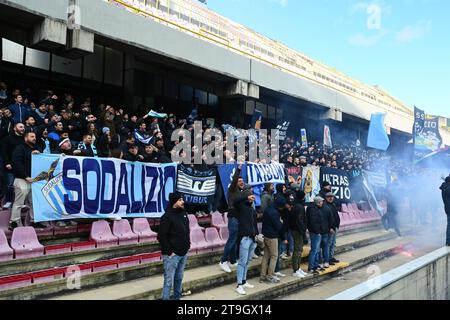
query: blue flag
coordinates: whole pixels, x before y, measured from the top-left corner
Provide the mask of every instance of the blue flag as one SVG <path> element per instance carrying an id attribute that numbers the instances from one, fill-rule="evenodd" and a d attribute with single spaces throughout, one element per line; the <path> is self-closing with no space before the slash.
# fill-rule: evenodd
<path id="1" fill-rule="evenodd" d="M 384 113 L 376 113 L 371 115 L 371 119 L 370 126 L 368 134 L 367 142 L 367 146 L 376 149 L 386 151 L 390 145 L 390 141 L 384 125 L 384 121 L 385 115 Z"/>

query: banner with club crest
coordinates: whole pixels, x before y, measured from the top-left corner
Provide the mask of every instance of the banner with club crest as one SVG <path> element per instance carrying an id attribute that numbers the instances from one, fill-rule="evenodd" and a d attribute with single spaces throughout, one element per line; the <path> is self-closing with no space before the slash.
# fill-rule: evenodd
<path id="1" fill-rule="evenodd" d="M 89 218 L 96 219 L 121 217 L 126 218 L 142 217 L 157 218 L 162 216 L 168 204 L 168 198 L 170 193 L 174 192 L 176 177 L 176 164 L 148 164 L 130 162 L 118 159 L 100 158 L 90 158 L 44 154 L 32 155 L 32 191 L 34 218 L 36 222 Z"/>
<path id="2" fill-rule="evenodd" d="M 184 201 L 188 204 L 203 205 L 208 205 L 213 201 L 216 187 L 216 169 L 214 168 L 204 171 L 195 169 L 192 167 L 181 164 L 178 165 L 177 186 L 177 191 L 183 194 Z"/>

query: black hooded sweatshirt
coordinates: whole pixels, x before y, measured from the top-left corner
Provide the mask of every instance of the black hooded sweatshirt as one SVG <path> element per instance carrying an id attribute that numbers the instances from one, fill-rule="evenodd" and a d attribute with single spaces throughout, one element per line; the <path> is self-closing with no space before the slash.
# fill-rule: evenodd
<path id="1" fill-rule="evenodd" d="M 163 255 L 170 255 L 174 253 L 178 256 L 185 256 L 188 252 L 190 248 L 190 237 L 189 220 L 186 211 L 183 209 L 175 209 L 170 207 L 167 208 L 165 213 L 162 217 L 160 223 L 160 228 L 158 234 L 158 241 L 160 242 L 161 250 Z"/>
<path id="2" fill-rule="evenodd" d="M 442 197 L 444 204 L 445 211 L 447 215 L 450 215 L 450 182 L 446 182 L 441 185 L 440 190 L 442 190 Z"/>
<path id="3" fill-rule="evenodd" d="M 306 236 L 307 224 L 306 212 L 305 207 L 304 201 L 297 201 L 289 217 L 289 229 L 293 231 L 297 231 L 298 232 L 304 237 Z"/>

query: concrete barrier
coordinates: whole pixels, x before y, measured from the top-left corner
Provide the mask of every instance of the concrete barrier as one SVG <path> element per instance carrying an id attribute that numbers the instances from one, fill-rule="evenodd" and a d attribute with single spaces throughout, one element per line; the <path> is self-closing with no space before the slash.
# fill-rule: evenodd
<path id="1" fill-rule="evenodd" d="M 383 274 L 372 278 L 367 281 L 340 293 L 327 300 L 448 300 L 450 296 L 450 270 L 449 266 L 450 254 L 450 247 L 444 247 L 435 251 Z"/>

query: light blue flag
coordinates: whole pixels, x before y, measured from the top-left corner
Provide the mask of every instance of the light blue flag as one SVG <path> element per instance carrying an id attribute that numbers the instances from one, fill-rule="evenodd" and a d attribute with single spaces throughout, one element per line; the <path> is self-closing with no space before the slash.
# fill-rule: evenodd
<path id="1" fill-rule="evenodd" d="M 384 121 L 385 115 L 384 113 L 376 113 L 371 115 L 371 119 L 370 126 L 368 134 L 367 142 L 367 146 L 376 149 L 386 151 L 390 145 L 390 141 L 384 125 Z"/>

